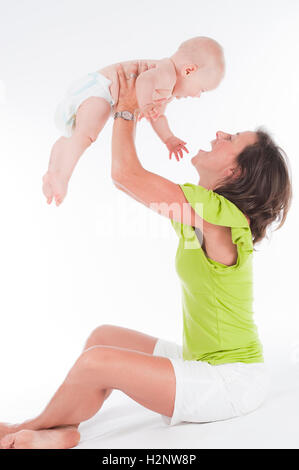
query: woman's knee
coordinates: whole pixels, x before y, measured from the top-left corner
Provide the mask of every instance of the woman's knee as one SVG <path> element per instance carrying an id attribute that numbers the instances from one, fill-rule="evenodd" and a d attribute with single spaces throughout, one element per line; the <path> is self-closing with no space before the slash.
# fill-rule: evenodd
<path id="1" fill-rule="evenodd" d="M 105 341 L 109 335 L 110 332 L 113 327 L 112 325 L 104 324 L 105 325 L 101 325 L 93 330 L 92 331 L 87 340 L 85 344 L 85 348 L 83 349 L 86 349 L 92 346 L 104 344 L 105 346 Z"/>
<path id="2" fill-rule="evenodd" d="M 103 365 L 107 362 L 107 356 L 106 352 L 102 350 L 101 346 L 93 346 L 84 350 L 81 354 L 77 359 L 74 365 L 69 372 L 65 380 L 67 384 L 91 384 L 97 381 Z"/>

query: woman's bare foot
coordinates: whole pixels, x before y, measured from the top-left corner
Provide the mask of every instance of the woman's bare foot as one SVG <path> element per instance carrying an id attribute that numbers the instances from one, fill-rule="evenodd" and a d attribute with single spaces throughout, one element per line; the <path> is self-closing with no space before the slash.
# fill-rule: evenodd
<path id="1" fill-rule="evenodd" d="M 80 442 L 80 434 L 76 427 L 72 426 L 67 426 L 65 427 L 59 427 L 50 429 L 36 430 L 38 431 L 28 430 L 23 430 L 13 433 L 5 435 L 0 441 L 2 449 L 65 449 L 74 447 Z"/>
<path id="2" fill-rule="evenodd" d="M 50 205 L 54 197 L 57 207 L 61 204 L 67 193 L 69 179 L 55 172 L 48 171 L 43 177 L 43 192 L 47 199 L 47 203 Z"/>
<path id="3" fill-rule="evenodd" d="M 0 423 L 0 440 L 6 435 L 10 433 L 13 433 L 17 431 L 17 425 L 15 425 L 7 423 Z"/>

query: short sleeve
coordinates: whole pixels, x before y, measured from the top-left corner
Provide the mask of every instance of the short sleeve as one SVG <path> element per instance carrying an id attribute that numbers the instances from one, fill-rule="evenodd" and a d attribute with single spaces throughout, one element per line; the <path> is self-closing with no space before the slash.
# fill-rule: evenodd
<path id="1" fill-rule="evenodd" d="M 189 183 L 179 185 L 183 192 L 187 200 L 197 214 L 198 214 L 206 221 L 212 224 L 233 227 L 248 227 L 248 221 L 242 212 L 238 209 L 236 205 L 224 197 L 199 185 L 196 185 Z"/>
<path id="2" fill-rule="evenodd" d="M 232 231 L 232 239 L 233 243 L 243 246 L 243 248 L 249 251 L 253 251 L 252 236 L 249 224 L 245 216 L 236 205 L 227 199 L 225 197 L 205 188 L 202 186 L 189 183 L 179 185 L 183 192 L 187 200 L 196 213 L 203 219 L 212 224 L 231 227 Z M 177 232 L 178 226 L 172 223 Z"/>

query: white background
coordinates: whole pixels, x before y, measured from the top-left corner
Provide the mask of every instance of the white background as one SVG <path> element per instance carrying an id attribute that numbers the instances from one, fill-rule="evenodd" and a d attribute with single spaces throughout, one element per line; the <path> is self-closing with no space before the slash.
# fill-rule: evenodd
<path id="1" fill-rule="evenodd" d="M 82 157 L 72 177 L 67 198 L 59 208 L 47 205 L 41 190 L 41 179 L 47 168 L 51 146 L 59 136 L 53 120 L 55 108 L 73 80 L 109 64 L 130 59 L 158 59 L 172 55 L 182 41 L 194 36 L 210 36 L 223 44 L 226 60 L 226 75 L 218 89 L 195 100 L 189 99 L 172 102 L 167 113 L 173 133 L 187 142 L 190 153 L 180 162 L 168 160 L 168 152 L 144 119 L 138 126 L 136 143 L 139 157 L 144 167 L 178 183 L 199 181 L 190 160 L 199 148 L 208 148 L 217 130 L 232 132 L 251 130 L 262 124 L 287 153 L 292 167 L 294 194 L 293 204 L 284 227 L 273 234 L 269 242 L 265 240 L 254 254 L 255 318 L 264 347 L 266 361 L 273 366 L 278 362 L 299 367 L 299 323 L 297 294 L 298 236 L 298 199 L 296 190 L 298 183 L 299 32 L 298 28 L 299 4 L 297 0 L 214 0 L 160 1 L 116 0 L 108 2 L 97 0 L 1 1 L 0 19 L 0 137 L 1 253 L 0 262 L 1 294 L 0 363 L 1 376 L 0 421 L 9 421 L 26 419 L 39 412 L 59 385 L 79 354 L 88 335 L 95 326 L 107 323 L 131 328 L 162 338 L 181 343 L 182 323 L 180 285 L 173 265 L 178 239 L 168 219 L 162 218 L 115 188 L 110 177 L 112 119 L 108 122 L 98 140 Z"/>

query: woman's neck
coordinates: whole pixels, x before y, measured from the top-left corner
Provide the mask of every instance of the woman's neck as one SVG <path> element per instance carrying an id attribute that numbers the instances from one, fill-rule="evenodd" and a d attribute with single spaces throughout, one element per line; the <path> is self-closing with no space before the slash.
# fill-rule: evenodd
<path id="1" fill-rule="evenodd" d="M 199 185 L 207 189 L 208 190 L 213 190 L 215 186 L 215 184 L 214 182 L 210 182 L 206 179 L 202 177 L 200 177 L 198 184 Z"/>

